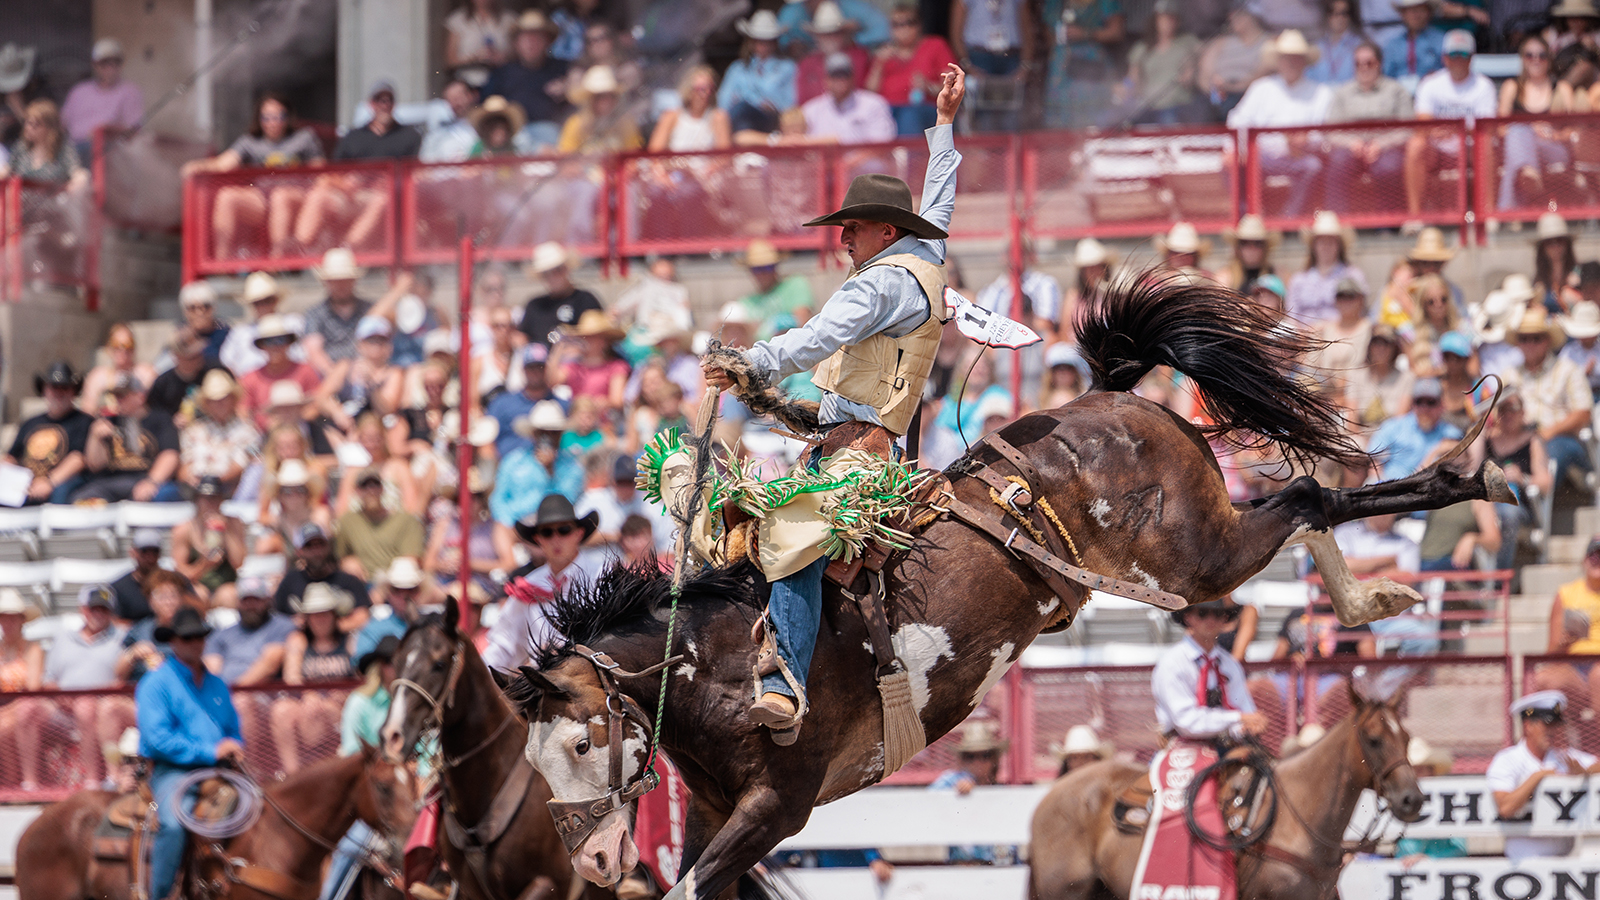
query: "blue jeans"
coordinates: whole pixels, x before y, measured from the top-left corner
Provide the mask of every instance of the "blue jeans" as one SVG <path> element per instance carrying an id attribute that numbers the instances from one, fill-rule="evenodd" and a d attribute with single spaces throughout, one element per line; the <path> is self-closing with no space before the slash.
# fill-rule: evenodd
<path id="1" fill-rule="evenodd" d="M 1552 438 L 1545 443 L 1549 457 L 1556 464 L 1555 479 L 1555 486 L 1558 490 L 1566 479 L 1573 477 L 1578 472 L 1591 472 L 1592 466 L 1587 449 L 1575 436 L 1563 434 Z"/>
<path id="2" fill-rule="evenodd" d="M 1021 66 L 1021 52 L 1015 49 L 999 53 L 969 47 L 969 56 L 974 67 L 985 77 L 998 80 L 1011 78 Z M 1016 130 L 1018 117 L 1016 109 L 983 109 L 975 112 L 972 121 L 973 130 L 980 132 L 1007 132 Z"/>
<path id="3" fill-rule="evenodd" d="M 1281 213 L 1284 217 L 1298 217 L 1305 212 L 1313 189 L 1318 186 L 1322 169 L 1322 162 L 1317 156 L 1309 154 L 1272 155 L 1263 153 L 1260 160 L 1261 172 L 1266 176 L 1287 175 L 1290 181 L 1289 194 Z"/>
<path id="4" fill-rule="evenodd" d="M 937 120 L 937 109 L 934 103 L 921 103 L 891 106 L 891 111 L 896 122 L 898 135 L 902 137 L 912 137 L 922 134 L 926 129 L 934 126 Z"/>
<path id="5" fill-rule="evenodd" d="M 779 119 L 776 111 L 744 101 L 738 101 L 728 110 L 731 128 L 734 133 L 741 131 L 757 131 L 769 134 L 778 130 Z"/>
<path id="6" fill-rule="evenodd" d="M 181 800 L 174 795 L 180 781 L 190 770 L 158 764 L 154 765 L 150 780 L 152 792 L 157 805 L 159 828 L 151 844 L 151 898 L 161 900 L 169 895 L 182 863 L 187 834 L 178 819 L 178 803 L 182 801 L 185 811 L 192 811 L 197 799 L 197 791 L 192 789 Z"/>
<path id="7" fill-rule="evenodd" d="M 373 833 L 369 826 L 358 819 L 340 840 L 334 853 L 323 884 L 319 900 L 331 900 L 338 894 L 343 883 L 357 866 L 362 853 Z"/>
<path id="8" fill-rule="evenodd" d="M 520 154 L 544 155 L 554 153 L 560 137 L 561 127 L 559 123 L 544 121 L 535 121 L 525 125 L 515 137 L 515 144 Z"/>
<path id="9" fill-rule="evenodd" d="M 1394 146 L 1383 149 L 1369 166 L 1348 147 L 1340 146 L 1329 152 L 1326 181 L 1326 205 L 1340 214 L 1347 214 L 1353 211 L 1355 195 L 1354 186 L 1358 185 L 1363 169 L 1373 178 L 1373 192 L 1376 198 L 1392 197 L 1401 195 L 1404 164 L 1404 146 Z"/>
<path id="10" fill-rule="evenodd" d="M 772 584 L 768 608 L 771 625 L 774 630 L 779 655 L 803 688 L 806 683 L 820 624 L 823 575 L 830 560 L 823 556 L 806 567 Z M 763 692 L 774 692 L 793 697 L 794 693 L 780 672 L 776 672 L 763 677 Z"/>

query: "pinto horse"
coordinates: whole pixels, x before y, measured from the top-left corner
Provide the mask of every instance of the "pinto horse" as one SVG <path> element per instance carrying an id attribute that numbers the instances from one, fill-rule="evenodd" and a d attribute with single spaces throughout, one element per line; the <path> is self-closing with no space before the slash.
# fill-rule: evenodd
<path id="1" fill-rule="evenodd" d="M 1364 788 L 1376 791 L 1396 818 L 1407 823 L 1420 818 L 1424 798 L 1406 754 L 1410 740 L 1397 711 L 1398 688 L 1409 672 L 1395 668 L 1369 679 L 1359 672 L 1350 681 L 1352 711 L 1314 745 L 1273 764 L 1267 806 L 1274 807 L 1269 825 L 1264 817 L 1252 823 L 1261 837 L 1237 856 L 1237 895 L 1248 900 L 1317 900 L 1334 896 L 1343 861 L 1343 838 Z M 1113 805 L 1128 788 L 1149 778 L 1149 768 L 1106 760 L 1080 768 L 1057 780 L 1034 812 L 1031 835 L 1030 900 L 1089 900 L 1093 898 L 1129 898 L 1144 835 L 1121 832 L 1112 820 Z"/>
<path id="2" fill-rule="evenodd" d="M 215 842 L 220 852 L 212 852 L 208 843 L 193 837 L 180 876 L 180 896 L 187 898 L 230 898 L 234 900 L 315 900 L 320 890 L 323 862 L 346 831 L 359 819 L 392 842 L 403 842 L 416 812 L 413 780 L 404 768 L 387 763 L 374 749 L 366 746 L 360 754 L 321 761 L 278 783 L 265 785 L 262 814 L 248 830 L 232 838 Z M 95 858 L 93 836 L 116 792 L 84 790 L 45 808 L 18 840 L 15 886 L 20 900 L 128 900 L 134 896 L 128 863 Z"/>
<path id="3" fill-rule="evenodd" d="M 469 637 L 458 630 L 459 607 L 447 602 L 444 615 L 427 615 L 408 629 L 395 654 L 396 673 L 389 716 L 382 729 L 385 753 L 395 760 L 417 748 L 427 730 L 438 729 L 441 755 L 439 783 L 443 792 L 441 817 L 452 817 L 440 827 L 440 853 L 464 895 L 472 900 L 567 899 L 575 875 L 545 805 L 553 797 L 544 779 L 531 769 L 522 754 L 527 734 Z M 609 897 L 613 894 L 585 885 L 586 896 Z"/>
<path id="4" fill-rule="evenodd" d="M 1341 620 L 1350 625 L 1392 615 L 1420 598 L 1392 581 L 1357 582 L 1331 538 L 1334 525 L 1369 515 L 1435 508 L 1470 499 L 1515 502 L 1492 461 L 1466 474 L 1451 467 L 1467 441 L 1434 467 L 1397 481 L 1345 490 L 1325 489 L 1309 477 L 1296 478 L 1278 493 L 1250 503 L 1232 504 L 1205 432 L 1129 391 L 1156 365 L 1170 365 L 1194 380 L 1220 437 L 1240 443 L 1273 443 L 1290 458 L 1366 459 L 1350 441 L 1338 411 L 1292 373 L 1313 345 L 1230 291 L 1180 283 L 1139 281 L 1096 298 L 1079 330 L 1079 345 L 1093 373 L 1093 391 L 1064 407 L 1028 415 L 997 432 L 1041 474 L 1029 490 L 1050 503 L 1082 569 L 1178 595 L 1193 604 L 1219 599 L 1259 571 L 1286 545 L 1305 543 L 1319 566 Z M 581 875 L 599 884 L 614 884 L 634 854 L 627 807 L 653 783 L 647 762 L 655 741 L 671 757 L 692 792 L 682 871 L 669 899 L 717 897 L 806 821 L 812 808 L 878 782 L 885 776 L 884 722 L 865 620 L 831 585 L 807 686 L 812 707 L 793 746 L 779 747 L 745 715 L 753 692 L 751 624 L 764 605 L 763 582 L 746 568 L 698 573 L 686 578 L 675 605 L 669 579 L 658 574 L 614 570 L 590 589 L 556 602 L 550 617 L 569 643 L 548 649 L 509 686 L 529 722 L 527 756 L 549 783 L 558 803 L 553 808 Z M 886 570 L 886 610 L 895 653 L 909 675 L 912 701 L 929 742 L 959 726 L 1040 632 L 1082 606 L 1088 591 L 1071 584 L 1057 595 L 1027 561 L 984 531 L 948 515 L 927 526 Z M 984 475 L 1027 476 L 990 438 L 983 439 L 948 470 L 956 501 L 1003 514 Z"/>

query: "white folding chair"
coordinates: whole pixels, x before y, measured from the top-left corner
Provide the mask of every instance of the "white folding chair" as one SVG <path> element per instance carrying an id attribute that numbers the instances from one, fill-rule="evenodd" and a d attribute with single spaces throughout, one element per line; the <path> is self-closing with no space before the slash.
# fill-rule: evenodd
<path id="1" fill-rule="evenodd" d="M 41 516 L 39 531 L 42 557 L 47 559 L 59 557 L 88 558 L 111 558 L 118 554 L 119 546 L 115 536 L 120 514 L 114 505 L 94 507 L 57 505 L 45 505 Z"/>

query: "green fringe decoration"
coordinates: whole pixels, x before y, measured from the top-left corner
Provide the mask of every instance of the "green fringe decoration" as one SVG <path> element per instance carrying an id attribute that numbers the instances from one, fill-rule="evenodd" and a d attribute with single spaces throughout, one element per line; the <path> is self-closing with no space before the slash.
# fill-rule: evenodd
<path id="1" fill-rule="evenodd" d="M 686 443 L 678 428 L 674 427 L 658 433 L 645 445 L 638 463 L 638 473 L 636 477 L 636 486 L 651 503 L 664 505 L 661 489 L 662 468 L 669 457 L 686 448 Z"/>

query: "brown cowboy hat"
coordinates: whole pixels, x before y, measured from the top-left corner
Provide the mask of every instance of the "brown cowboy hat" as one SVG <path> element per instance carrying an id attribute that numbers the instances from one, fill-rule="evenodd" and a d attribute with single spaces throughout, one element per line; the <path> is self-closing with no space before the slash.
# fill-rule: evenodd
<path id="1" fill-rule="evenodd" d="M 882 174 L 859 175 L 852 181 L 839 210 L 804 223 L 806 227 L 842 225 L 845 220 L 852 219 L 885 223 L 902 228 L 921 239 L 948 239 L 948 233 L 915 213 L 910 187 L 901 179 Z"/>

